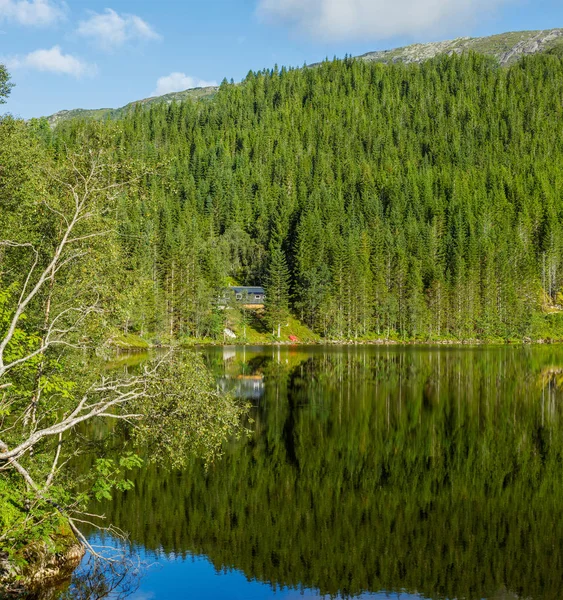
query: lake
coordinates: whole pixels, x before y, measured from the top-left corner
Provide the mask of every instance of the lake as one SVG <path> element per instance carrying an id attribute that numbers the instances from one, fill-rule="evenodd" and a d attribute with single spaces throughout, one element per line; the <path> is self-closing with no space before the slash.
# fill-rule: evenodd
<path id="1" fill-rule="evenodd" d="M 268 599 L 319 598 L 420 598 L 553 599 L 563 597 L 563 347 L 402 347 L 396 346 L 232 347 L 202 350 L 219 387 L 253 403 L 248 437 L 226 445 L 224 457 L 207 470 L 195 459 L 183 472 L 165 472 L 152 466 L 134 473 L 135 490 L 115 495 L 112 503 L 98 507 L 113 524 L 125 531 L 143 560 L 151 564 L 131 599 L 206 598 Z"/>

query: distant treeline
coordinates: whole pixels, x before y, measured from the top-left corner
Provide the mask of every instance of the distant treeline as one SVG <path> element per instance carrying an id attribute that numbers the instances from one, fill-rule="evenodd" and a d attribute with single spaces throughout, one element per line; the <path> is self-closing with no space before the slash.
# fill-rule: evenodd
<path id="1" fill-rule="evenodd" d="M 275 297 L 314 330 L 327 337 L 482 338 L 563 337 L 563 317 L 558 316 L 563 278 L 563 58 L 550 54 L 527 57 L 506 70 L 480 55 L 443 57 L 418 65 L 381 65 L 352 60 L 327 62 L 316 68 L 269 70 L 249 74 L 240 85 L 224 82 L 213 100 L 139 108 L 121 121 L 104 123 L 73 121 L 41 134 L 54 151 L 86 145 L 99 138 L 109 139 L 117 165 L 139 165 L 140 176 L 121 195 L 116 218 L 122 246 L 120 260 L 124 271 L 122 325 L 133 331 L 198 337 L 220 333 L 222 317 L 211 302 L 228 282 L 265 285 L 274 280 L 289 287 Z"/>

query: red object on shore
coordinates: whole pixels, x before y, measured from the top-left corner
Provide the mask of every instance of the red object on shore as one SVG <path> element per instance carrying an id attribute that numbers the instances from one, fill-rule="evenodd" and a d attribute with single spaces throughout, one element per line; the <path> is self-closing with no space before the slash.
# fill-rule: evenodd
<path id="1" fill-rule="evenodd" d="M 297 342 L 299 341 L 298 337 L 297 337 L 294 335 L 290 335 L 289 338 L 289 340 L 293 342 Z"/>

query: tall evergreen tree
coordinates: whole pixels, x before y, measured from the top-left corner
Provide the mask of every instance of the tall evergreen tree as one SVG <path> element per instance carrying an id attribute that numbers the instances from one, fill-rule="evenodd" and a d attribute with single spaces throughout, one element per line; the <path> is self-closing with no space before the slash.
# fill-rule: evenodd
<path id="1" fill-rule="evenodd" d="M 289 315 L 289 287 L 290 277 L 285 258 L 281 248 L 277 247 L 271 251 L 271 257 L 267 272 L 265 290 L 266 295 L 265 302 L 265 310 L 267 322 L 273 334 L 280 338 L 282 325 L 287 322 Z"/>

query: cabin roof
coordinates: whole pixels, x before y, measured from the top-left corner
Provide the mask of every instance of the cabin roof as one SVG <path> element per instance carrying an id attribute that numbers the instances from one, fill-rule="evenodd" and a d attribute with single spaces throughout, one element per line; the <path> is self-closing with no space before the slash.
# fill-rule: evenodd
<path id="1" fill-rule="evenodd" d="M 257 286 L 232 286 L 227 289 L 234 291 L 235 293 L 239 293 L 258 294 L 265 294 L 264 288 Z"/>

